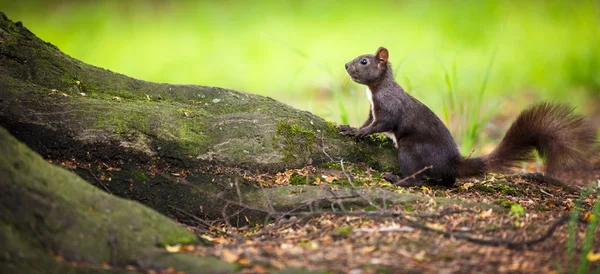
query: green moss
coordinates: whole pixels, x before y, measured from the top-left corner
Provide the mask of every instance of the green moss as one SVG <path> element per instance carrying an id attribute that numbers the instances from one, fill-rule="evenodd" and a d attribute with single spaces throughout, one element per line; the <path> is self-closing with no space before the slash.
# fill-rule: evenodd
<path id="1" fill-rule="evenodd" d="M 290 176 L 289 181 L 290 185 L 306 185 L 307 183 L 307 178 L 304 176 L 299 175 L 299 174 L 295 172 Z"/>
<path id="2" fill-rule="evenodd" d="M 393 142 L 390 138 L 383 134 L 378 134 L 372 134 L 365 137 L 367 142 L 371 143 L 372 144 L 378 144 L 380 147 L 385 146 L 393 146 Z"/>
<path id="3" fill-rule="evenodd" d="M 179 231 L 175 230 L 170 230 L 172 231 L 166 231 L 163 235 L 159 242 L 159 245 L 162 246 L 178 244 L 195 244 L 200 243 L 207 244 L 210 242 L 204 240 L 200 241 L 198 240 L 202 238 L 198 238 L 196 235 L 190 234 L 183 234 Z"/>
<path id="4" fill-rule="evenodd" d="M 92 263 L 113 260 L 112 253 L 119 252 L 115 264 L 126 264 L 141 258 L 154 261 L 160 259 L 151 257 L 162 250 L 154 248 L 157 246 L 198 243 L 199 238 L 169 219 L 144 206 L 132 201 L 121 199 L 106 193 L 92 186 L 71 172 L 48 163 L 0 128 L 0 155 L 14 155 L 10 158 L 0 158 L 0 168 L 6 172 L 8 181 L 0 181 L 0 186 L 11 199 L 5 201 L 0 209 L 5 215 L 2 221 L 14 227 L 39 227 L 39 236 L 24 235 L 23 239 L 35 239 L 39 237 L 45 239 L 45 244 L 41 248 L 45 255 L 51 249 L 66 259 L 73 258 Z M 119 244 L 114 246 L 107 245 L 111 241 L 115 241 Z M 6 233 L 2 230 L 0 224 L 0 233 Z"/>
<path id="5" fill-rule="evenodd" d="M 363 208 L 365 209 L 363 210 L 368 211 L 378 211 L 379 209 L 373 206 L 370 205 Z"/>
<path id="6" fill-rule="evenodd" d="M 515 187 L 509 185 L 505 182 L 501 181 L 497 181 L 495 182 L 487 182 L 480 184 L 476 184 L 470 188 L 472 189 L 487 193 L 496 194 L 500 193 L 501 194 L 515 196 L 520 196 L 524 195 L 522 190 Z"/>
<path id="7" fill-rule="evenodd" d="M 382 177 L 382 173 L 377 171 L 373 171 L 371 174 L 371 176 L 375 179 L 383 179 Z"/>
<path id="8" fill-rule="evenodd" d="M 133 169 L 135 170 L 131 170 L 130 173 L 133 178 L 138 181 L 144 181 L 148 179 L 148 178 L 145 173 L 138 171 L 140 170 Z"/>
<path id="9" fill-rule="evenodd" d="M 498 204 L 506 208 L 511 208 L 511 206 L 515 204 L 515 203 L 511 201 L 504 198 L 499 198 L 493 201 L 495 202 L 493 203 Z"/>
<path id="10" fill-rule="evenodd" d="M 164 151 L 168 149 L 170 154 L 175 158 L 183 159 L 193 155 L 198 155 L 206 150 L 206 145 L 208 141 L 204 133 L 204 113 L 199 110 L 178 107 L 168 103 L 158 102 L 151 102 L 143 104 L 127 101 L 108 101 L 106 106 L 113 109 L 107 112 L 104 108 L 96 110 L 95 118 L 90 121 L 95 129 L 101 132 L 123 136 L 130 142 L 132 147 L 145 151 L 149 148 L 153 150 L 159 147 Z M 159 142 L 148 143 L 152 139 Z M 86 110 L 93 113 L 94 109 Z"/>
<path id="11" fill-rule="evenodd" d="M 354 229 L 350 226 L 344 226 L 337 228 L 334 232 L 335 235 L 343 236 L 347 236 L 351 234 L 353 230 Z"/>
<path id="12" fill-rule="evenodd" d="M 520 205 L 515 203 L 513 204 L 512 204 L 508 213 L 509 216 L 514 216 L 518 217 L 519 216 L 523 216 L 525 215 L 525 211 L 523 207 Z"/>
<path id="13" fill-rule="evenodd" d="M 415 210 L 414 206 L 412 202 L 404 202 L 399 204 L 403 207 L 404 207 L 404 211 L 409 212 L 414 212 Z"/>
<path id="14" fill-rule="evenodd" d="M 341 166 L 340 162 L 324 162 L 319 165 L 319 166 L 325 168 L 336 169 L 341 170 Z"/>
<path id="15" fill-rule="evenodd" d="M 329 121 L 326 121 L 325 127 L 325 131 L 330 134 L 336 136 L 334 135 L 339 135 L 339 130 L 336 128 L 337 124 L 333 122 Z"/>
<path id="16" fill-rule="evenodd" d="M 358 166 L 352 166 L 350 167 L 351 171 L 352 172 L 359 175 L 363 175 L 365 173 L 363 168 L 362 168 Z"/>
<path id="17" fill-rule="evenodd" d="M 309 129 L 307 129 L 295 124 L 291 125 L 283 122 L 279 122 L 276 134 L 273 138 L 274 143 L 276 147 L 284 156 L 284 160 L 290 160 L 288 159 L 308 157 L 315 146 L 317 138 L 316 133 Z"/>

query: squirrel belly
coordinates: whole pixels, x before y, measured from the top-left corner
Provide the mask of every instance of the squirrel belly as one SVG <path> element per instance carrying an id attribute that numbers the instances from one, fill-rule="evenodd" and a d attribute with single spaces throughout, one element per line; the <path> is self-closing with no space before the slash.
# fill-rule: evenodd
<path id="1" fill-rule="evenodd" d="M 345 65 L 348 75 L 356 82 L 367 86 L 366 93 L 371 107 L 367 120 L 357 129 L 346 126 L 339 127 L 342 134 L 361 138 L 372 133 L 384 133 L 392 138 L 398 151 L 398 163 L 401 177 L 393 175 L 385 178 L 397 184 L 408 185 L 417 185 L 426 180 L 445 185 L 454 185 L 456 178 L 477 176 L 492 172 L 502 172 L 522 162 L 534 159 L 536 150 L 547 166 L 547 174 L 552 175 L 571 170 L 589 170 L 589 164 L 586 158 L 595 143 L 595 130 L 585 121 L 583 116 L 574 114 L 572 108 L 564 104 L 541 103 L 532 106 L 523 111 L 513 123 L 498 146 L 488 155 L 471 158 L 461 157 L 457 146 L 448 129 L 437 115 L 426 106 L 403 90 L 394 79 L 387 49 L 380 47 L 375 54 L 367 54 L 359 56 Z"/>

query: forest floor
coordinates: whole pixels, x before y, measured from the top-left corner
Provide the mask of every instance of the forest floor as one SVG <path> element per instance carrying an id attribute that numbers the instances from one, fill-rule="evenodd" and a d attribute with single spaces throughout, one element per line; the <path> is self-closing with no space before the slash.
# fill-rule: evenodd
<path id="1" fill-rule="evenodd" d="M 215 222 L 209 231 L 195 227 L 187 227 L 212 240 L 214 246 L 207 247 L 199 246 L 185 249 L 203 256 L 215 256 L 225 261 L 239 264 L 245 273 L 262 273 L 283 270 L 287 267 L 302 267 L 312 272 L 320 270 L 332 273 L 586 273 L 600 273 L 600 229 L 588 230 L 594 206 L 599 207 L 598 189 L 580 188 L 577 194 L 570 188 L 552 184 L 535 176 L 505 175 L 489 175 L 485 178 L 462 180 L 453 188 L 430 186 L 406 188 L 395 187 L 382 180 L 379 173 L 363 166 L 347 166 L 342 170 L 339 165 L 325 167 L 309 167 L 299 170 L 292 170 L 267 178 L 258 178 L 266 187 L 282 185 L 319 184 L 325 189 L 346 185 L 358 188 L 380 188 L 422 197 L 418 200 L 397 204 L 369 200 L 370 208 L 356 210 L 350 205 L 345 206 L 342 197 L 332 214 L 317 210 L 302 214 L 290 211 L 286 218 L 278 218 L 266 224 L 236 228 Z M 533 165 L 526 169 L 536 170 L 537 166 Z M 571 212 L 580 212 L 578 216 Z"/>

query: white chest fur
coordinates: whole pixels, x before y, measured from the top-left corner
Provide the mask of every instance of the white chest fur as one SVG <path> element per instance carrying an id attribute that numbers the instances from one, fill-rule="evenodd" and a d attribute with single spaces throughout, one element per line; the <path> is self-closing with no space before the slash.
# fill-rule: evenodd
<path id="1" fill-rule="evenodd" d="M 366 87 L 366 94 L 368 99 L 370 103 L 370 108 L 371 114 L 373 118 L 373 120 L 376 120 L 374 108 L 373 97 L 373 95 L 369 87 Z"/>
<path id="2" fill-rule="evenodd" d="M 373 95 L 369 87 L 366 87 L 366 94 L 368 99 L 370 103 L 370 109 L 373 120 L 374 122 L 377 118 L 374 110 Z M 397 145 L 397 140 L 395 135 L 393 132 L 389 131 L 390 132 L 383 132 L 383 134 L 390 138 L 394 143 L 395 147 L 399 147 Z"/>

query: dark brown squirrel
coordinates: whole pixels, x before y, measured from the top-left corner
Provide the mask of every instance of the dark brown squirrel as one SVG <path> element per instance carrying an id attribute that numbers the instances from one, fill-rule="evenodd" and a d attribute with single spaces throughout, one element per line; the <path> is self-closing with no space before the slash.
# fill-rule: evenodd
<path id="1" fill-rule="evenodd" d="M 370 111 L 367 120 L 358 129 L 345 125 L 337 126 L 341 134 L 354 136 L 358 139 L 373 133 L 383 133 L 391 137 L 398 151 L 398 156 L 400 175 L 409 177 L 402 179 L 394 174 L 387 174 L 384 178 L 395 184 L 410 186 L 422 184 L 426 180 L 433 183 L 450 186 L 454 185 L 457 178 L 483 175 L 489 172 L 498 172 L 505 171 L 521 162 L 534 159 L 536 150 L 546 164 L 546 174 L 551 176 L 568 170 L 589 170 L 589 164 L 586 158 L 595 143 L 595 130 L 585 121 L 583 116 L 574 114 L 572 108 L 565 104 L 539 103 L 524 110 L 513 123 L 498 146 L 488 155 L 471 158 L 462 157 L 455 142 L 446 126 L 428 107 L 407 93 L 403 89 L 394 79 L 387 49 L 381 46 L 375 54 L 362 55 L 345 64 L 346 71 L 353 81 L 367 86 L 367 95 L 370 101 Z"/>

